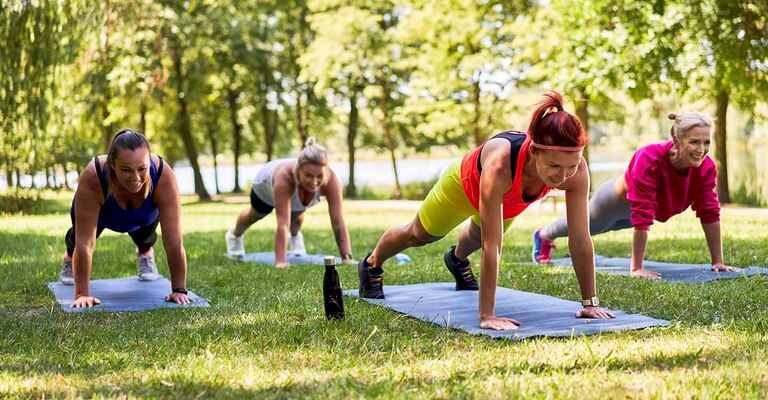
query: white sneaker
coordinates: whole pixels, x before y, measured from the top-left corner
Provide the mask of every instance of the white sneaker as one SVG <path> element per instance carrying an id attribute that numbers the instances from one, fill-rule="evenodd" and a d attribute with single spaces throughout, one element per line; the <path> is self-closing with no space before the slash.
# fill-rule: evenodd
<path id="1" fill-rule="evenodd" d="M 288 249 L 287 254 L 294 256 L 303 256 L 308 255 L 304 244 L 303 237 L 302 233 L 300 232 L 295 236 L 290 236 L 288 243 Z"/>
<path id="2" fill-rule="evenodd" d="M 225 239 L 227 244 L 227 252 L 228 256 L 233 257 L 244 257 L 246 253 L 244 249 L 244 235 L 238 236 L 234 235 L 233 230 L 228 230 L 225 235 Z"/>
<path id="3" fill-rule="evenodd" d="M 72 258 L 64 257 L 62 261 L 60 273 L 59 278 L 59 282 L 64 285 L 74 285 L 73 271 L 72 264 Z"/>
<path id="4" fill-rule="evenodd" d="M 137 263 L 138 277 L 140 281 L 152 281 L 157 280 L 159 276 L 156 265 L 154 255 L 154 253 L 151 249 L 148 254 L 142 255 L 137 253 Z"/>

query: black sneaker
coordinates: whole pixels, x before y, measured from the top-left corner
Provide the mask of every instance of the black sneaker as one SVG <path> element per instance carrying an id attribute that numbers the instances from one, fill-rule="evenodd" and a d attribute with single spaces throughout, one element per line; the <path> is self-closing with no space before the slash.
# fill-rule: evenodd
<path id="1" fill-rule="evenodd" d="M 358 265 L 359 287 L 359 296 L 364 298 L 377 299 L 384 299 L 385 297 L 383 290 L 383 269 L 374 267 L 367 263 L 367 259 L 372 254 L 370 253 L 361 259 Z"/>
<path id="2" fill-rule="evenodd" d="M 468 260 L 460 261 L 456 260 L 454 253 L 456 246 L 452 246 L 444 255 L 444 261 L 446 266 L 455 278 L 456 284 L 456 290 L 478 290 L 479 288 L 478 283 L 473 274 L 471 268 L 471 266 Z"/>

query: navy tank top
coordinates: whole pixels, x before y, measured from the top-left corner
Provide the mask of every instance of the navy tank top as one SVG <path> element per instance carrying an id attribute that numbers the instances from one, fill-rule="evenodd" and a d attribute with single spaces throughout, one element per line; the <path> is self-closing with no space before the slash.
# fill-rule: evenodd
<path id="1" fill-rule="evenodd" d="M 105 201 L 100 210 L 98 222 L 99 227 L 106 228 L 116 232 L 125 233 L 132 232 L 140 228 L 151 224 L 158 218 L 159 212 L 157 205 L 153 200 L 153 195 L 159 181 L 163 168 L 163 163 L 162 159 L 159 155 L 159 166 L 155 166 L 150 157 L 150 176 L 152 183 L 152 187 L 147 197 L 139 208 L 127 210 L 121 207 L 113 196 L 108 196 L 108 187 L 107 172 L 106 168 L 102 171 L 98 158 L 94 156 L 94 162 L 104 197 Z"/>

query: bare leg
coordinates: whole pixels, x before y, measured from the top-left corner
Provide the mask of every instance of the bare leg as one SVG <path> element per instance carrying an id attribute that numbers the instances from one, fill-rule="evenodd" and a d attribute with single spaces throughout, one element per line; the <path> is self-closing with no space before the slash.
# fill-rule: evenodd
<path id="1" fill-rule="evenodd" d="M 233 230 L 234 235 L 238 236 L 242 236 L 249 227 L 253 224 L 261 219 L 268 214 L 262 214 L 257 211 L 254 208 L 250 207 L 248 209 L 244 210 L 239 214 L 234 231 Z"/>
<path id="2" fill-rule="evenodd" d="M 290 220 L 290 232 L 291 236 L 297 236 L 300 231 L 303 224 L 304 216 L 304 212 L 292 212 Z"/>
<path id="3" fill-rule="evenodd" d="M 454 256 L 460 260 L 465 260 L 474 252 L 481 248 L 482 244 L 482 235 L 481 228 L 478 226 L 470 219 L 470 223 L 464 228 L 462 230 L 459 237 L 457 245 L 454 251 Z"/>
<path id="4" fill-rule="evenodd" d="M 369 265 L 380 268 L 385 261 L 400 252 L 411 247 L 419 247 L 436 241 L 442 238 L 442 236 L 433 236 L 426 232 L 417 215 L 410 223 L 391 228 L 384 233 L 378 242 L 370 257 L 366 260 Z"/>

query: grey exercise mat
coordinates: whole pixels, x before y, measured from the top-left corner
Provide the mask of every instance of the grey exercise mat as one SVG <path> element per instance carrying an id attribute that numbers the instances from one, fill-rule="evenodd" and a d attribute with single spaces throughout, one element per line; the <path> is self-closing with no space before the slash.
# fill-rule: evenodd
<path id="1" fill-rule="evenodd" d="M 86 310 L 119 311 L 141 311 L 161 308 L 194 307 L 210 307 L 208 301 L 189 291 L 188 296 L 195 301 L 187 306 L 164 301 L 165 296 L 171 293 L 171 282 L 163 276 L 154 281 L 139 281 L 137 277 L 94 280 L 90 281 L 90 292 L 92 296 L 101 300 L 102 304 L 89 308 L 69 308 L 74 301 L 74 285 L 63 285 L 58 282 L 48 282 L 48 287 L 53 293 L 57 301 L 65 312 L 82 312 Z"/>
<path id="2" fill-rule="evenodd" d="M 230 257 L 231 258 L 241 261 L 274 265 L 275 264 L 274 257 L 274 252 L 262 252 L 258 253 L 247 253 L 245 257 Z M 302 256 L 288 255 L 285 260 L 291 265 L 304 264 L 312 264 L 323 265 L 325 255 L 311 254 Z M 341 259 L 337 256 L 337 264 L 341 264 Z M 229 257 L 229 256 L 226 253 L 225 256 Z"/>
<path id="3" fill-rule="evenodd" d="M 643 265 L 645 269 L 661 274 L 661 280 L 666 282 L 683 283 L 703 283 L 719 279 L 736 278 L 742 276 L 751 276 L 755 275 L 768 274 L 768 268 L 752 267 L 745 268 L 740 272 L 717 272 L 711 270 L 711 265 L 707 264 L 681 264 L 652 261 L 645 260 Z M 630 259 L 626 258 L 609 258 L 599 255 L 595 255 L 596 272 L 602 272 L 625 276 L 630 276 Z M 572 263 L 571 258 L 552 259 L 552 264 L 556 266 L 567 267 L 572 267 Z"/>
<path id="4" fill-rule="evenodd" d="M 428 322 L 463 330 L 469 333 L 513 340 L 544 336 L 553 337 L 566 337 L 597 334 L 612 331 L 638 329 L 655 326 L 666 326 L 668 321 L 651 318 L 640 314 L 630 314 L 620 311 L 612 311 L 617 318 L 604 320 L 598 319 L 577 319 L 574 315 L 581 307 L 580 303 L 544 295 L 497 287 L 496 294 L 495 312 L 497 316 L 511 318 L 520 322 L 521 326 L 516 330 L 498 331 L 481 329 L 479 325 L 478 308 L 478 291 L 455 291 L 455 283 L 424 283 L 411 285 L 391 286 L 384 286 L 385 299 L 363 299 L 371 303 L 381 305 Z M 347 296 L 358 296 L 358 289 L 344 291 Z"/>

